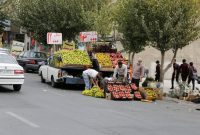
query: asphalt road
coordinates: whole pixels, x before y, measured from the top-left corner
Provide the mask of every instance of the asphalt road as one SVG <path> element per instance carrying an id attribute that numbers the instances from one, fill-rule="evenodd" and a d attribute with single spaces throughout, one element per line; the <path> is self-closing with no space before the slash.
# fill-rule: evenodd
<path id="1" fill-rule="evenodd" d="M 54 89 L 48 84 L 44 84 L 40 83 L 40 77 L 36 74 L 26 74 L 26 79 L 22 89 L 20 92 L 13 92 L 11 86 L 0 87 L 0 135 L 81 135 L 128 135 L 132 134 L 139 135 L 186 135 L 190 134 L 195 135 L 200 135 L 200 131 L 199 127 L 200 123 L 200 111 L 195 110 L 197 105 L 182 103 L 177 103 L 170 100 L 158 101 L 154 103 L 145 103 L 134 101 L 113 101 L 102 99 L 98 99 L 81 95 L 81 91 L 73 90 L 68 90 L 61 88 Z"/>

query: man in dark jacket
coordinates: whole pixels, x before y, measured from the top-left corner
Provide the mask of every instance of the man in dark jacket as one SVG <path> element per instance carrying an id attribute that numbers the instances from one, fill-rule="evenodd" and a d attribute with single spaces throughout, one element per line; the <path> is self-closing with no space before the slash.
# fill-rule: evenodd
<path id="1" fill-rule="evenodd" d="M 174 81 L 176 77 L 176 82 L 178 82 L 179 76 L 178 77 L 179 73 L 179 66 L 176 62 L 176 59 L 174 59 L 173 62 L 173 71 L 171 81 L 171 85 L 172 85 L 170 89 L 174 89 Z"/>
<path id="2" fill-rule="evenodd" d="M 156 63 L 156 65 L 157 63 L 156 68 L 155 81 L 159 82 L 160 80 L 160 63 L 157 59 Z"/>
<path id="3" fill-rule="evenodd" d="M 185 59 L 183 59 L 182 62 L 184 62 L 180 65 L 179 72 L 180 73 L 181 73 L 182 82 L 184 82 L 185 83 L 188 77 L 189 73 L 189 65 L 187 64 Z"/>

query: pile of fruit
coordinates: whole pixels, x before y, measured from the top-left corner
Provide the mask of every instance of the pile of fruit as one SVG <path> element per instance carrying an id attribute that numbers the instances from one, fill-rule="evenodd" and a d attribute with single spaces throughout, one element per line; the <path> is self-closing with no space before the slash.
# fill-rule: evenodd
<path id="1" fill-rule="evenodd" d="M 100 87 L 95 86 L 90 90 L 85 90 L 81 93 L 86 96 L 90 96 L 98 98 L 104 98 L 105 97 L 104 92 L 104 91 L 99 88 Z"/>
<path id="2" fill-rule="evenodd" d="M 144 93 L 146 97 L 146 99 L 150 100 L 154 100 L 157 99 L 158 95 L 157 91 L 155 89 L 151 88 L 145 88 L 144 91 Z"/>
<path id="3" fill-rule="evenodd" d="M 117 52 L 119 53 L 111 53 L 110 56 L 113 66 L 114 67 L 117 65 L 119 60 L 122 61 L 123 64 L 127 65 L 127 63 L 123 57 L 121 53 L 122 52 Z"/>
<path id="4" fill-rule="evenodd" d="M 62 67 L 66 65 L 78 65 L 85 66 L 83 65 L 91 66 L 92 64 L 87 53 L 83 51 L 79 50 L 61 50 L 57 52 L 56 52 L 53 59 L 53 64 L 57 67 Z"/>
<path id="5" fill-rule="evenodd" d="M 132 89 L 132 86 L 130 85 L 124 85 L 120 83 L 108 83 L 107 86 L 108 90 L 111 94 L 114 99 L 132 99 L 133 97 L 131 93 L 132 93 L 132 91 L 136 89 Z"/>
<path id="6" fill-rule="evenodd" d="M 101 67 L 112 67 L 112 63 L 110 57 L 110 55 L 106 53 L 96 53 L 96 57 Z"/>

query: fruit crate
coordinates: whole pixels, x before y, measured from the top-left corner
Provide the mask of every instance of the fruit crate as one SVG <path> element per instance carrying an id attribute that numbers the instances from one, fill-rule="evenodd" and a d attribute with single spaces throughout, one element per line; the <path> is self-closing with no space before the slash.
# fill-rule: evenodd
<path id="1" fill-rule="evenodd" d="M 133 84 L 128 84 L 126 85 L 120 82 L 110 82 L 108 83 L 107 84 L 108 93 L 110 93 L 111 99 L 116 100 L 132 100 L 134 97 L 133 91 L 137 89 L 134 89 L 137 87 L 133 87 L 133 85 L 136 86 Z"/>

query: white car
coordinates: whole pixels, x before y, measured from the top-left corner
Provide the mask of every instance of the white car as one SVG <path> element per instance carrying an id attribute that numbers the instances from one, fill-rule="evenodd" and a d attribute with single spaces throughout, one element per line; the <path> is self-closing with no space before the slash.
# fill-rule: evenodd
<path id="1" fill-rule="evenodd" d="M 20 91 L 21 87 L 24 82 L 24 72 L 23 68 L 19 65 L 14 57 L 8 53 L 7 53 L 0 51 L 0 85 L 13 85 L 14 92 L 15 91 Z"/>

